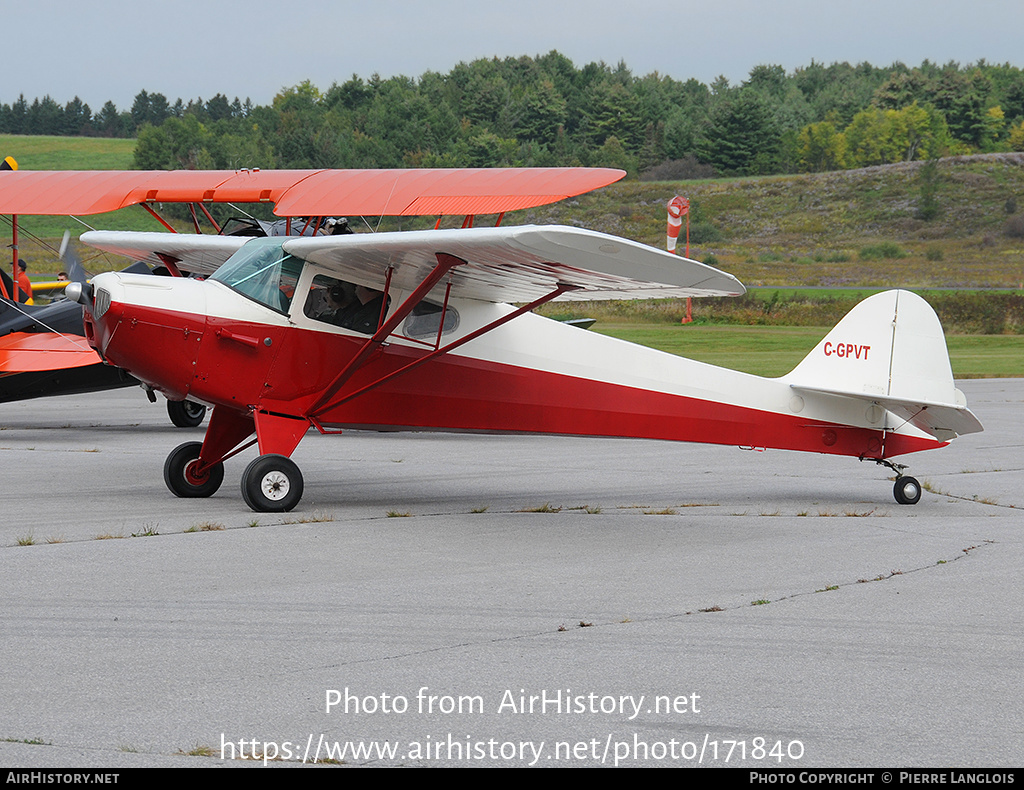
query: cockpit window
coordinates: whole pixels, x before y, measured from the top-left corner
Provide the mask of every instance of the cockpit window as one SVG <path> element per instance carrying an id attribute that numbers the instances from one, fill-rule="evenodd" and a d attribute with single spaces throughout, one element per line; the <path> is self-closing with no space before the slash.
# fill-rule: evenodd
<path id="1" fill-rule="evenodd" d="M 287 314 L 303 264 L 302 260 L 283 252 L 281 240 L 266 238 L 249 241 L 209 278 L 219 281 L 248 297 L 276 311 Z"/>
<path id="2" fill-rule="evenodd" d="M 444 322 L 441 335 L 448 334 L 459 327 L 459 315 L 457 310 L 449 305 L 446 311 L 441 305 L 424 300 L 414 307 L 404 324 L 403 332 L 407 337 L 420 339 L 421 338 L 436 337 L 441 323 L 443 313 Z"/>

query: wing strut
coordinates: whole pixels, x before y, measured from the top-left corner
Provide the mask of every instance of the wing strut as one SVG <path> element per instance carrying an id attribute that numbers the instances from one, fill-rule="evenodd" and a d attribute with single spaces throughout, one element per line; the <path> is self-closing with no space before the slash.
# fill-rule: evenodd
<path id="1" fill-rule="evenodd" d="M 556 298 L 567 291 L 577 290 L 578 286 L 560 282 L 555 289 L 541 297 L 441 348 L 436 348 L 422 357 L 408 364 L 345 396 L 325 404 L 318 403 L 310 415 L 310 419 L 320 432 L 325 432 L 315 418 L 330 409 L 343 404 L 389 381 L 410 371 L 435 357 L 445 354 L 480 336 L 489 332 L 535 308 Z"/>
<path id="2" fill-rule="evenodd" d="M 377 330 L 364 344 L 360 350 L 340 372 L 309 411 L 310 416 L 316 416 L 367 359 L 412 311 L 437 283 L 455 267 L 466 263 L 466 261 L 446 253 L 435 253 L 437 264 L 415 290 L 410 294 L 389 319 L 379 326 Z"/>

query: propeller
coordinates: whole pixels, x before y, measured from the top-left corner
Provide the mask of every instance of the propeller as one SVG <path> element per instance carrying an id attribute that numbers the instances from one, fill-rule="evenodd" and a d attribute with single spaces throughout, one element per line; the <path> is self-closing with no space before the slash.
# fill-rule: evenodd
<path id="1" fill-rule="evenodd" d="M 59 250 L 59 256 L 66 266 L 70 283 L 65 289 L 65 294 L 67 298 L 82 305 L 84 310 L 88 311 L 90 315 L 93 302 L 93 288 L 87 281 L 86 273 L 80 258 L 70 245 L 70 231 L 65 231 Z"/>

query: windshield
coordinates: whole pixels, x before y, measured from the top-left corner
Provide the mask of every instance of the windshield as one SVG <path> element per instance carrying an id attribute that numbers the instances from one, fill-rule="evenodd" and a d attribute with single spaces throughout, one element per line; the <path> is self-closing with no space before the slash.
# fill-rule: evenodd
<path id="1" fill-rule="evenodd" d="M 248 297 L 276 311 L 287 313 L 291 303 L 302 267 L 303 261 L 283 252 L 281 239 L 263 238 L 248 242 L 212 275 L 211 279 L 221 282 Z"/>

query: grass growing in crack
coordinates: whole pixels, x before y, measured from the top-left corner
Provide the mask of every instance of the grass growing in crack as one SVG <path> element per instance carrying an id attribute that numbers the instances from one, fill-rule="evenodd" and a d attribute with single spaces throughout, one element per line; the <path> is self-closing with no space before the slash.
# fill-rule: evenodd
<path id="1" fill-rule="evenodd" d="M 212 757 L 216 755 L 216 751 L 211 747 L 199 744 L 196 744 L 192 749 L 187 752 L 179 749 L 178 754 L 186 756 L 208 757 Z"/>
<path id="2" fill-rule="evenodd" d="M 260 524 L 259 520 L 254 518 L 249 522 L 248 522 L 247 526 L 251 528 L 255 528 L 260 526 Z"/>
<path id="3" fill-rule="evenodd" d="M 139 532 L 135 533 L 131 533 L 131 537 L 150 537 L 159 535 L 155 525 L 147 525 Z"/>
<path id="4" fill-rule="evenodd" d="M 725 610 L 717 605 L 705 608 L 698 609 L 699 612 L 703 613 L 720 612 Z"/>
<path id="5" fill-rule="evenodd" d="M 480 514 L 484 513 L 488 510 L 489 506 L 480 506 L 482 507 L 477 507 L 470 510 L 470 514 Z"/>
<path id="6" fill-rule="evenodd" d="M 14 738 L 2 738 L 0 741 L 8 743 L 35 745 L 51 745 L 53 744 L 37 738 L 20 739 Z"/>
<path id="7" fill-rule="evenodd" d="M 661 510 L 643 510 L 642 512 L 646 515 L 677 515 L 678 513 L 675 508 L 665 508 Z"/>
<path id="8" fill-rule="evenodd" d="M 763 599 L 759 599 L 751 602 L 751 606 L 757 606 L 769 604 L 771 600 Z"/>
<path id="9" fill-rule="evenodd" d="M 17 538 L 17 546 L 30 546 L 35 545 L 35 540 L 33 535 L 29 533 L 30 534 Z"/>
<path id="10" fill-rule="evenodd" d="M 217 522 L 205 521 L 191 526 L 183 532 L 188 533 L 216 531 L 222 531 L 226 529 L 225 525 Z"/>
<path id="11" fill-rule="evenodd" d="M 126 536 L 122 533 L 115 534 L 111 533 L 102 533 L 97 535 L 94 539 L 97 540 L 103 540 L 122 539 Z"/>
<path id="12" fill-rule="evenodd" d="M 48 544 L 57 544 L 64 543 L 65 539 L 63 535 L 54 535 L 46 538 L 45 542 Z"/>
<path id="13" fill-rule="evenodd" d="M 819 593 L 829 591 L 835 591 L 839 589 L 839 585 L 829 585 L 821 589 L 814 591 Z"/>
<path id="14" fill-rule="evenodd" d="M 411 512 L 402 512 L 393 510 L 389 510 L 385 515 L 389 518 L 398 518 L 411 517 Z"/>
<path id="15" fill-rule="evenodd" d="M 335 514 L 321 511 L 313 511 L 312 513 L 304 516 L 288 518 L 284 519 L 283 523 L 288 524 L 317 523 L 330 522 L 335 520 Z M 254 524 L 250 522 L 250 526 L 258 526 L 258 521 Z"/>
<path id="16" fill-rule="evenodd" d="M 524 513 L 557 513 L 561 512 L 562 508 L 561 506 L 555 507 L 548 502 L 538 507 L 530 508 L 525 508 L 518 511 Z"/>

